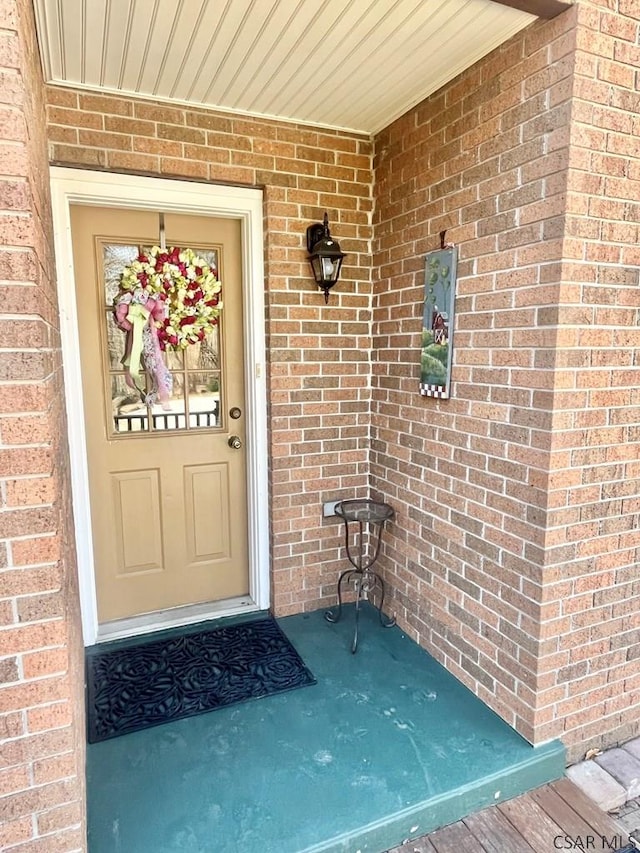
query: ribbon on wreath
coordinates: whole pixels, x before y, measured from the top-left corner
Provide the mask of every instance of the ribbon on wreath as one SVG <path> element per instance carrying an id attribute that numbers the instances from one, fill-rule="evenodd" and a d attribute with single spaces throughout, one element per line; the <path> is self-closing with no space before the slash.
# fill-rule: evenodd
<path id="1" fill-rule="evenodd" d="M 121 362 L 126 370 L 125 380 L 129 386 L 138 391 L 145 402 L 150 405 L 159 400 L 165 410 L 169 409 L 168 403 L 172 390 L 172 377 L 163 360 L 155 322 L 160 322 L 166 318 L 166 306 L 164 300 L 150 296 L 146 291 L 139 289 L 133 292 L 121 295 L 116 304 L 114 313 L 117 326 L 127 334 L 124 358 Z M 152 379 L 154 388 L 149 392 L 144 392 L 139 388 L 140 373 L 143 359 L 144 366 Z"/>

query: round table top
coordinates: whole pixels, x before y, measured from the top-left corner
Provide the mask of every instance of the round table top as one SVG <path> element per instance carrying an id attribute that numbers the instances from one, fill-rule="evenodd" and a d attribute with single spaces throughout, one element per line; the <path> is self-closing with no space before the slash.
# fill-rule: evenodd
<path id="1" fill-rule="evenodd" d="M 335 507 L 334 513 L 348 522 L 351 521 L 366 522 L 376 524 L 381 524 L 393 516 L 394 512 L 393 508 L 388 504 L 383 502 L 366 499 L 351 499 L 338 502 Z"/>

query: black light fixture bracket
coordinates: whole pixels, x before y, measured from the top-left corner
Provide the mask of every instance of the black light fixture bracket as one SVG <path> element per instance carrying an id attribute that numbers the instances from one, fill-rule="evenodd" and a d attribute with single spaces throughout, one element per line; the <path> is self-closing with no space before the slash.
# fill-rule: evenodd
<path id="1" fill-rule="evenodd" d="M 330 236 L 328 225 L 328 216 L 325 211 L 323 223 L 315 223 L 309 226 L 306 231 L 307 247 L 308 254 L 312 254 L 314 248 L 318 242 L 326 236 Z"/>

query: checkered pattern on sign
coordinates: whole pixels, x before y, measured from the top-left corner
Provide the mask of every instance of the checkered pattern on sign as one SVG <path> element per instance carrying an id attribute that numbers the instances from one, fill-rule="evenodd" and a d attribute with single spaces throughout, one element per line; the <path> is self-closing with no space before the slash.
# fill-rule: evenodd
<path id="1" fill-rule="evenodd" d="M 420 383 L 420 393 L 424 396 L 429 396 L 437 398 L 448 399 L 449 396 L 447 388 L 439 385 L 424 384 Z"/>

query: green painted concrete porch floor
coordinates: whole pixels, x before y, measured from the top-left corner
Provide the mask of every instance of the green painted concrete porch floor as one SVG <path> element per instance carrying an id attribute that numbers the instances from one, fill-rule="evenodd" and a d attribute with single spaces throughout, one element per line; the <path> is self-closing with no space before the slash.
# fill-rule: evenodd
<path id="1" fill-rule="evenodd" d="M 379 625 L 376 611 L 367 607 L 361 617 L 360 643 L 356 656 L 350 653 L 354 611 L 349 607 L 338 625 L 327 624 L 321 611 L 280 619 L 281 625 L 318 680 L 315 685 L 249 702 L 88 746 L 87 767 L 90 853 L 309 853 L 319 851 L 378 853 L 495 802 L 506 799 L 563 775 L 564 751 L 559 741 L 534 749 L 396 627 L 387 630 Z"/>

